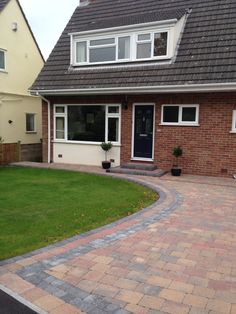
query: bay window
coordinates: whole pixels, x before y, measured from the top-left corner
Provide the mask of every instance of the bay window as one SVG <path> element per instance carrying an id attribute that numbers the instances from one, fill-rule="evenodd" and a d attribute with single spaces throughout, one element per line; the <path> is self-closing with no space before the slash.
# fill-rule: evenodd
<path id="1" fill-rule="evenodd" d="M 54 109 L 55 138 L 56 142 L 61 140 L 71 142 L 98 143 L 110 141 L 114 143 L 119 143 L 120 139 L 120 106 L 118 105 L 56 105 Z"/>
<path id="2" fill-rule="evenodd" d="M 161 124 L 166 125 L 184 125 L 195 126 L 199 124 L 199 105 L 163 105 L 162 108 L 162 113 Z"/>

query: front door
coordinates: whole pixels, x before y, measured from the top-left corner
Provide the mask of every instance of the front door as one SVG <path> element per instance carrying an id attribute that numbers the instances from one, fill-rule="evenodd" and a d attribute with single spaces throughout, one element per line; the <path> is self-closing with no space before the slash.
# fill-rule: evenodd
<path id="1" fill-rule="evenodd" d="M 152 105 L 135 105 L 134 110 L 134 147 L 133 156 L 134 158 L 147 159 L 152 159 L 153 157 L 153 126 L 154 110 L 154 106 Z"/>

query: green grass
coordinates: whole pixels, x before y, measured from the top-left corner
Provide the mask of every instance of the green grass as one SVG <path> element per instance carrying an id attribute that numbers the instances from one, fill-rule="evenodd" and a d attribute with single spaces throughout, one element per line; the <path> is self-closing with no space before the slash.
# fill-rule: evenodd
<path id="1" fill-rule="evenodd" d="M 153 203 L 157 198 L 157 194 L 146 188 L 127 181 L 90 174 L 62 171 L 42 169 L 16 168 L 6 168 L 2 167 L 0 170 L 0 260 L 19 255 L 55 242 L 87 231 L 112 222 L 131 214 Z"/>

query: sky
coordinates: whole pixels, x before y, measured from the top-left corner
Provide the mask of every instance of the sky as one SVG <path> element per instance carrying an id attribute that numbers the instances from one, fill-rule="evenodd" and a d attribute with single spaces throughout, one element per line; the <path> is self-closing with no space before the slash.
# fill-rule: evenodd
<path id="1" fill-rule="evenodd" d="M 33 32 L 39 46 L 45 59 L 46 60 L 56 43 L 58 39 L 78 4 L 79 4 L 79 0 L 19 0 L 24 12 Z"/>

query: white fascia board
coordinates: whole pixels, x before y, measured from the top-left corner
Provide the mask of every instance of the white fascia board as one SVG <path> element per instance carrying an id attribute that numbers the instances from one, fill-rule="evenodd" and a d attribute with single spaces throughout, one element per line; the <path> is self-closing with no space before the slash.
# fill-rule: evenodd
<path id="1" fill-rule="evenodd" d="M 98 33 L 102 35 L 105 33 L 109 33 L 126 30 L 129 30 L 145 28 L 163 25 L 164 26 L 171 26 L 177 23 L 178 19 L 174 18 L 176 19 L 171 19 L 167 20 L 157 21 L 145 23 L 136 24 L 120 26 L 116 27 L 100 29 L 95 29 L 87 31 L 79 32 L 68 33 L 68 35 L 73 36 L 84 36 L 94 34 L 98 34 Z"/>
<path id="2" fill-rule="evenodd" d="M 181 85 L 150 86 L 134 87 L 122 87 L 100 88 L 73 89 L 46 90 L 31 90 L 30 93 L 36 93 L 40 95 L 46 95 L 50 96 L 57 95 L 94 95 L 103 94 L 107 95 L 116 94 L 147 94 L 158 93 L 162 94 L 169 93 L 175 93 L 204 92 L 225 92 L 236 91 L 236 82 L 234 83 L 229 83 L 207 84 L 203 84 Z"/>

